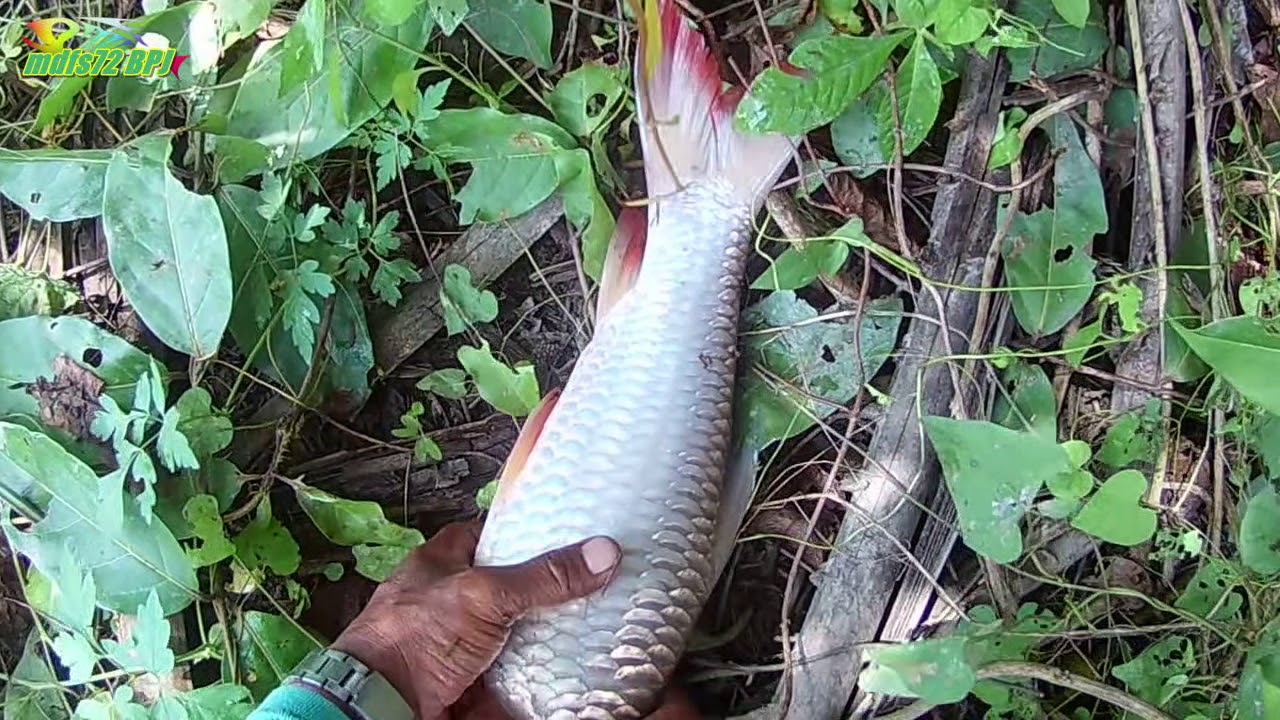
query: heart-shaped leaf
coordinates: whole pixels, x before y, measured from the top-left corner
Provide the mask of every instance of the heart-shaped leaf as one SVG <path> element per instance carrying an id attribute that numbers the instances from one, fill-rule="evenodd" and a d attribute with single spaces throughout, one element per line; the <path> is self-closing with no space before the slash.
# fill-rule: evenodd
<path id="1" fill-rule="evenodd" d="M 1147 488 L 1147 481 L 1141 473 L 1135 470 L 1123 470 L 1109 477 L 1089 500 L 1072 521 L 1072 526 L 1104 541 L 1127 546 L 1137 545 L 1150 539 L 1156 530 L 1157 520 L 1155 512 L 1142 506 L 1140 502 Z"/>
<path id="2" fill-rule="evenodd" d="M 1280 385 L 1275 382 L 1275 369 L 1280 361 L 1280 335 L 1270 331 L 1260 318 L 1253 316 L 1237 316 L 1211 323 L 1196 330 L 1189 330 L 1175 322 L 1171 325 L 1197 356 L 1203 360 L 1224 380 L 1246 398 L 1274 414 L 1280 415 Z"/>

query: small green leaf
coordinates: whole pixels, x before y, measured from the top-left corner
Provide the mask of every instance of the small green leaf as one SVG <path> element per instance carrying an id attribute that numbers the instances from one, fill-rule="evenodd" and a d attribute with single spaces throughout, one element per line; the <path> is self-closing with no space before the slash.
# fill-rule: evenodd
<path id="1" fill-rule="evenodd" d="M 293 488 L 298 502 L 317 527 L 330 541 L 340 545 L 349 546 L 361 544 L 415 546 L 423 543 L 424 539 L 420 532 L 395 524 L 386 518 L 380 505 L 375 502 L 343 499 L 321 490 L 295 481 Z"/>
<path id="2" fill-rule="evenodd" d="M 1087 502 L 1071 523 L 1075 528 L 1107 542 L 1128 546 L 1138 545 L 1148 540 L 1154 535 L 1157 524 L 1156 512 L 1139 505 L 1147 488 L 1147 482 L 1143 474 L 1135 470 L 1123 470 L 1109 477 Z"/>
<path id="3" fill-rule="evenodd" d="M 378 24 L 385 27 L 396 26 L 407 21 L 421 5 L 423 0 L 366 0 L 361 6 L 364 15 Z"/>
<path id="4" fill-rule="evenodd" d="M 992 21 L 991 11 L 984 7 L 975 7 L 972 0 L 941 0 L 935 14 L 934 25 L 935 36 L 940 43 L 955 46 L 970 45 L 979 39 L 991 25 Z"/>
<path id="5" fill-rule="evenodd" d="M 10 672 L 4 693 L 4 720 L 67 720 L 69 716 L 67 700 L 60 686 L 60 680 L 45 658 L 40 628 L 33 628 L 27 637 L 22 656 Z"/>
<path id="6" fill-rule="evenodd" d="M 406 546 L 385 545 L 381 546 L 357 545 L 352 548 L 352 552 L 356 560 L 356 572 L 376 582 L 382 582 L 386 580 L 413 548 Z"/>
<path id="7" fill-rule="evenodd" d="M 1094 345 L 1102 336 L 1103 329 L 1101 318 L 1091 323 L 1081 327 L 1063 340 L 1062 348 L 1065 352 L 1064 358 L 1072 368 L 1078 368 L 1085 362 L 1086 358 L 1096 356 L 1098 350 Z"/>
<path id="8" fill-rule="evenodd" d="M 1036 434 L 1014 431 L 986 421 L 963 421 L 932 415 L 924 420 L 926 432 L 938 456 L 948 488 L 955 503 L 961 531 L 965 543 L 976 552 L 1000 563 L 1011 563 L 1020 556 L 1023 548 L 1020 521 L 1045 483 L 1054 476 L 1073 472 L 1068 454 L 1057 443 Z"/>
<path id="9" fill-rule="evenodd" d="M 1280 715 L 1280 634 L 1277 630 L 1277 621 L 1273 618 L 1257 639 L 1245 658 L 1240 679 L 1237 706 L 1239 710 L 1238 720 L 1270 720 Z"/>
<path id="10" fill-rule="evenodd" d="M 458 264 L 450 264 L 444 269 L 442 286 L 440 297 L 446 324 L 447 334 L 451 336 L 465 331 L 467 327 L 474 324 L 492 322 L 498 315 L 498 305 L 496 296 L 490 290 L 480 290 L 474 287 L 470 270 Z"/>
<path id="11" fill-rule="evenodd" d="M 54 638 L 51 646 L 59 661 L 68 668 L 68 678 L 71 682 L 84 683 L 93 675 L 99 656 L 87 639 L 77 632 L 61 632 Z M 112 642 L 108 640 L 103 644 Z"/>
<path id="12" fill-rule="evenodd" d="M 215 564 L 235 554 L 235 547 L 227 538 L 220 512 L 217 498 L 211 495 L 197 495 L 186 502 L 183 513 L 194 534 L 201 542 L 200 546 L 187 550 L 194 566 L 198 568 Z"/>
<path id="13" fill-rule="evenodd" d="M 883 79 L 878 81 L 857 101 L 852 103 L 831 123 L 830 131 L 833 148 L 841 162 L 851 167 L 855 177 L 866 178 L 879 171 L 887 162 L 880 145 L 880 132 L 876 112 L 887 96 L 887 84 Z"/>
<path id="14" fill-rule="evenodd" d="M 457 352 L 458 359 L 471 378 L 481 397 L 500 411 L 514 417 L 522 417 L 530 413 L 537 405 L 540 399 L 540 393 L 533 365 L 519 364 L 513 369 L 495 358 L 486 342 L 479 348 L 463 345 Z"/>
<path id="15" fill-rule="evenodd" d="M 426 0 L 431 15 L 446 37 L 452 35 L 466 17 L 469 10 L 468 0 Z"/>
<path id="16" fill-rule="evenodd" d="M 804 41 L 792 52 L 787 60 L 799 69 L 799 73 L 790 73 L 771 66 L 754 78 L 749 92 L 739 104 L 736 113 L 736 124 L 755 133 L 776 132 L 791 135 L 803 134 L 832 121 L 872 84 L 885 68 L 894 49 L 911 35 L 906 31 L 881 36 L 859 37 L 839 35 Z"/>
<path id="17" fill-rule="evenodd" d="M 449 399 L 460 399 L 466 395 L 466 371 L 456 368 L 445 368 L 433 372 L 423 377 L 416 385 L 418 389 L 436 394 Z"/>
<path id="18" fill-rule="evenodd" d="M 1121 416 L 1109 427 L 1097 456 L 1098 461 L 1111 468 L 1120 469 L 1152 459 L 1154 455 L 1154 440 L 1148 428 L 1144 427 L 1142 418 L 1136 410 Z"/>
<path id="19" fill-rule="evenodd" d="M 32 272 L 19 264 L 0 264 L 0 322 L 15 318 L 43 315 L 48 316 L 60 315 L 80 301 L 75 288 L 63 280 L 50 278 L 45 272 Z"/>
<path id="20" fill-rule="evenodd" d="M 815 238 L 796 241 L 774 260 L 751 285 L 751 289 L 792 290 L 806 287 L 821 275 L 835 275 L 845 263 L 850 250 L 850 243 L 842 239 Z M 831 233 L 835 237 L 870 243 L 863 230 L 861 218 L 854 217 L 845 225 Z"/>
<path id="21" fill-rule="evenodd" d="M 312 651 L 324 645 L 323 639 L 314 637 L 303 629 L 291 618 L 248 609 L 235 624 L 233 647 L 237 650 L 234 660 L 235 675 L 232 674 L 232 657 L 222 657 L 222 679 L 224 683 L 241 682 L 249 691 L 254 703 L 261 703 L 271 691 L 277 688 L 290 671 Z"/>
<path id="22" fill-rule="evenodd" d="M 110 658 L 125 669 L 144 669 L 155 674 L 163 674 L 175 669 L 175 655 L 168 646 L 171 628 L 153 590 L 145 603 L 137 608 L 135 622 L 126 641 L 120 642 L 108 639 L 102 643 Z"/>
<path id="23" fill-rule="evenodd" d="M 224 414 L 215 412 L 212 407 L 212 398 L 208 391 L 200 387 L 193 387 L 184 392 L 175 405 L 180 417 L 177 429 L 186 438 L 193 453 L 200 459 L 208 458 L 229 446 L 234 434 L 234 429 L 230 418 Z"/>
<path id="24" fill-rule="evenodd" d="M 1280 414 L 1280 385 L 1275 382 L 1274 371 L 1280 361 L 1280 335 L 1271 331 L 1262 319 L 1251 316 L 1236 316 L 1211 323 L 1193 331 L 1185 328 L 1175 321 L 1172 326 L 1194 352 L 1224 380 L 1243 396 L 1273 414 Z"/>
<path id="25" fill-rule="evenodd" d="M 918 30 L 923 30 L 933 23 L 935 14 L 940 4 L 940 0 L 893 0 L 893 8 L 900 22 L 906 26 Z"/>
<path id="26" fill-rule="evenodd" d="M 859 686 L 869 692 L 898 696 L 920 698 L 931 704 L 947 704 L 962 701 L 976 685 L 977 677 L 965 654 L 967 639 L 961 636 L 942 639 L 917 641 L 887 646 L 873 646 L 867 650 L 869 665 L 859 676 Z"/>
<path id="27" fill-rule="evenodd" d="M 272 514 L 269 498 L 264 497 L 256 509 L 254 520 L 241 531 L 234 539 L 236 557 L 251 571 L 263 568 L 270 568 L 276 575 L 285 576 L 293 574 L 300 564 L 300 552 L 297 544 L 289 532 Z"/>
<path id="28" fill-rule="evenodd" d="M 1235 590 L 1243 581 L 1230 564 L 1216 557 L 1206 557 L 1203 563 L 1198 569 L 1176 601 L 1174 607 L 1193 613 L 1208 620 L 1220 622 L 1228 621 L 1235 617 L 1243 605 L 1243 596 Z"/>
<path id="29" fill-rule="evenodd" d="M 1076 27 L 1063 20 L 1051 3 L 1044 0 L 1015 0 L 1007 8 L 1013 15 L 1035 27 L 1044 35 L 1044 41 L 1021 42 L 1005 51 L 1010 67 L 1009 82 L 1023 83 L 1033 76 L 1048 80 L 1060 75 L 1093 67 L 1111 45 L 1108 32 L 1099 14 L 1095 14 L 1083 27 Z M 1075 2 L 1083 2 L 1086 0 L 1069 0 Z"/>
<path id="30" fill-rule="evenodd" d="M 421 277 L 411 261 L 404 258 L 400 258 L 390 261 L 380 260 L 376 271 L 370 285 L 372 289 L 382 301 L 394 308 L 402 297 L 400 286 L 404 283 L 412 283 L 420 281 Z"/>
<path id="31" fill-rule="evenodd" d="M 910 50 L 898 70 L 896 82 L 899 126 L 901 130 L 901 151 L 903 156 L 909 155 L 922 143 L 932 129 L 940 107 L 942 83 L 938 68 L 930 52 L 923 35 L 918 34 Z M 892 103 L 886 93 L 882 98 L 876 112 L 877 124 L 880 130 L 880 148 L 884 157 L 893 157 L 895 143 L 895 127 Z"/>
<path id="32" fill-rule="evenodd" d="M 1027 118 L 1027 112 L 1021 108 L 1014 108 L 1000 113 L 996 136 L 992 144 L 988 165 L 988 169 L 997 169 L 1012 163 L 1020 157 L 1023 147 L 1023 143 L 1020 132 L 1021 123 Z"/>
<path id="33" fill-rule="evenodd" d="M 180 413 L 176 406 L 165 412 L 162 425 L 157 442 L 158 451 L 162 462 L 169 471 L 176 472 L 181 469 L 199 469 L 199 462 L 186 437 L 179 429 Z"/>
<path id="34" fill-rule="evenodd" d="M 145 136 L 114 156 L 106 172 L 102 222 L 110 265 L 128 301 L 149 329 L 168 346 L 202 361 L 216 353 L 228 323 L 233 295 L 225 229 L 213 198 L 189 192 L 169 170 L 170 136 Z"/>
<path id="35" fill-rule="evenodd" d="M 1280 572 L 1280 495 L 1269 485 L 1260 492 L 1249 499 L 1242 518 L 1240 527 L 1239 548 L 1241 561 L 1250 569 L 1264 575 L 1273 575 Z"/>
<path id="36" fill-rule="evenodd" d="M 1075 28 L 1084 28 L 1088 20 L 1091 9 L 1091 0 L 1053 0 L 1053 4 L 1059 15 Z"/>
<path id="37" fill-rule="evenodd" d="M 242 685 L 223 683 L 198 688 L 172 697 L 185 714 L 179 716 L 179 720 L 246 720 L 254 710 L 249 690 Z"/>
<path id="38" fill-rule="evenodd" d="M 577 137 L 588 137 L 601 128 L 619 101 L 626 95 L 627 89 L 623 82 L 624 75 L 618 67 L 590 61 L 563 76 L 546 98 L 558 123 L 565 129 Z"/>
<path id="39" fill-rule="evenodd" d="M 478 507 L 484 510 L 490 509 L 494 500 L 498 489 L 498 481 L 495 479 L 489 481 L 477 491 L 476 502 Z"/>
<path id="40" fill-rule="evenodd" d="M 1142 699 L 1159 707 L 1165 706 L 1182 688 L 1188 676 L 1196 667 L 1195 646 L 1186 638 L 1174 635 L 1148 646 L 1133 660 L 1112 668 L 1111 674 L 1124 682 L 1131 693 Z"/>
<path id="41" fill-rule="evenodd" d="M 1019 431 L 1025 430 L 1033 432 L 1050 441 L 1057 441 L 1057 410 L 1055 396 L 1052 385 L 1044 369 L 1018 360 L 1001 373 L 1001 381 L 1008 394 L 997 391 L 992 416 L 993 421 L 1011 429 Z"/>
<path id="42" fill-rule="evenodd" d="M 553 20 L 550 5 L 539 0 L 468 0 L 472 12 L 465 21 L 475 33 L 496 50 L 504 54 L 527 59 L 543 70 L 549 69 L 553 62 L 551 50 Z"/>
<path id="43" fill-rule="evenodd" d="M 419 462 L 425 462 L 429 459 L 438 461 L 444 457 L 442 451 L 436 442 L 431 438 L 425 435 L 421 435 L 416 439 L 413 452 L 415 459 Z"/>

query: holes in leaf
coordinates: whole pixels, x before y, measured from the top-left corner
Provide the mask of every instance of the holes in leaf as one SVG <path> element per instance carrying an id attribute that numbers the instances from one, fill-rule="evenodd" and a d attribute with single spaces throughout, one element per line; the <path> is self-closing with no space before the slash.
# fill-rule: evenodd
<path id="1" fill-rule="evenodd" d="M 103 359 L 103 354 L 101 350 L 96 348 L 86 348 L 82 355 L 82 361 L 92 367 L 97 368 L 101 366 Z"/>
<path id="2" fill-rule="evenodd" d="M 828 345 L 824 345 L 822 351 L 821 357 L 825 362 L 832 363 L 836 362 L 836 357 L 832 349 Z"/>
<path id="3" fill-rule="evenodd" d="M 596 118 L 603 112 L 606 106 L 606 102 L 607 98 L 601 93 L 595 93 L 586 99 L 584 106 L 585 115 L 590 118 Z"/>
<path id="4" fill-rule="evenodd" d="M 35 204 L 40 202 L 42 198 L 42 193 L 38 192 L 32 192 L 29 199 L 29 203 Z"/>
<path id="5" fill-rule="evenodd" d="M 1054 261 L 1060 263 L 1065 263 L 1070 259 L 1073 253 L 1074 249 L 1072 246 L 1068 245 L 1055 251 L 1054 256 Z"/>

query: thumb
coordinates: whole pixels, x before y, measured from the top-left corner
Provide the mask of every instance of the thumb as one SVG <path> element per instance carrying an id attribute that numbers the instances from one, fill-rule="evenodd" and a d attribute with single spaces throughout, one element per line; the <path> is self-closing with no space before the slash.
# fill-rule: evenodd
<path id="1" fill-rule="evenodd" d="M 611 538 L 593 537 L 578 543 L 550 551 L 518 565 L 475 568 L 470 572 L 475 582 L 481 585 L 481 597 L 487 601 L 481 608 L 492 611 L 505 626 L 534 608 L 561 604 L 587 595 L 605 586 L 620 558 L 620 548 Z"/>

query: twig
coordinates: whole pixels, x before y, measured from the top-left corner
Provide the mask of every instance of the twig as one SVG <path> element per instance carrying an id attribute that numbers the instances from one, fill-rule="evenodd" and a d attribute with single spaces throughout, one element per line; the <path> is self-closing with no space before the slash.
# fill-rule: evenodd
<path id="1" fill-rule="evenodd" d="M 1081 692 L 1104 701 L 1146 720 L 1174 720 L 1174 718 L 1149 703 L 1108 685 L 1058 668 L 1036 663 L 1008 661 L 992 663 L 978 670 L 976 674 L 978 681 L 1003 677 L 1014 677 L 1034 679 Z M 877 720 L 914 720 L 923 716 L 937 706 L 921 701 L 900 710 L 878 717 Z"/>

